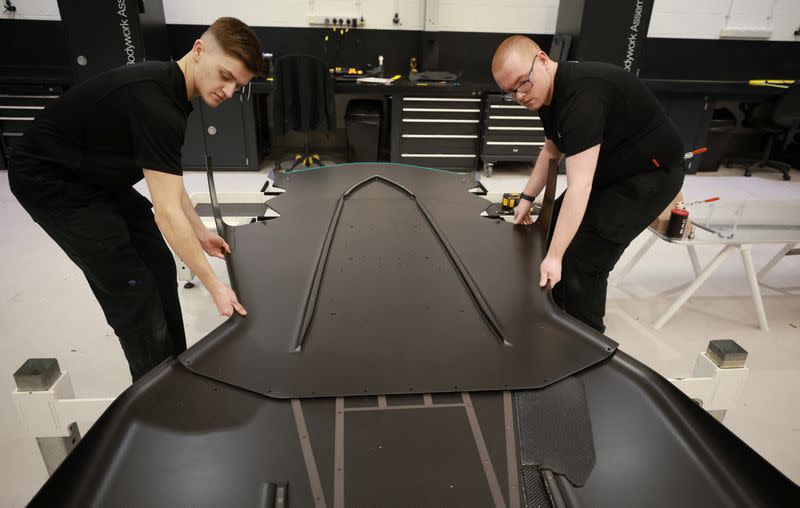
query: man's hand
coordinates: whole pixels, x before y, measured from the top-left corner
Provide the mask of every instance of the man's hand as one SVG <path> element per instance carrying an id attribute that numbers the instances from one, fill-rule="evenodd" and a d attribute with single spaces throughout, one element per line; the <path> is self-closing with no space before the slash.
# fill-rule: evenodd
<path id="1" fill-rule="evenodd" d="M 197 237 L 203 250 L 210 256 L 225 260 L 225 254 L 230 254 L 231 252 L 230 248 L 223 238 L 216 234 L 207 231 L 202 237 Z"/>
<path id="2" fill-rule="evenodd" d="M 531 208 L 533 203 L 525 199 L 522 199 L 515 209 L 514 224 L 521 224 L 528 225 L 533 223 L 532 219 L 530 215 Z"/>
<path id="3" fill-rule="evenodd" d="M 151 195 L 156 223 L 169 244 L 178 255 L 198 277 L 209 291 L 220 313 L 229 317 L 233 315 L 234 311 L 246 316 L 246 312 L 239 302 L 234 292 L 219 280 L 210 265 L 202 250 L 219 257 L 224 257 L 224 253 L 231 251 L 223 239 L 212 233 L 207 234 L 190 203 L 185 207 L 184 200 L 188 203 L 181 176 L 143 168 L 143 172 Z M 207 240 L 201 248 L 199 236 Z"/>
<path id="4" fill-rule="evenodd" d="M 561 258 L 548 254 L 541 264 L 540 269 L 541 271 L 540 286 L 545 287 L 549 283 L 551 290 L 561 279 L 562 262 Z"/>
<path id="5" fill-rule="evenodd" d="M 235 293 L 230 287 L 220 282 L 215 288 L 208 288 L 220 314 L 230 318 L 234 311 L 243 316 L 247 316 L 247 312 L 239 302 Z"/>

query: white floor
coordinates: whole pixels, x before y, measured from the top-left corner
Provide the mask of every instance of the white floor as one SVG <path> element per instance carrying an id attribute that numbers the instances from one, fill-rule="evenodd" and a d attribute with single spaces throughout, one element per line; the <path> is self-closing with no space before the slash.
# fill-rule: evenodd
<path id="1" fill-rule="evenodd" d="M 749 352 L 750 375 L 737 408 L 729 410 L 724 424 L 795 482 L 800 483 L 800 256 L 786 257 L 762 282 L 776 289 L 761 287 L 771 331 L 760 332 L 739 256 L 731 255 L 699 291 L 663 329 L 656 331 L 651 324 L 668 306 L 675 293 L 670 290 L 691 279 L 691 265 L 684 249 L 659 241 L 628 276 L 624 288 L 610 287 L 605 332 L 620 343 L 620 348 L 668 377 L 689 376 L 697 355 L 711 339 L 732 338 Z M 6 259 L 0 266 L 0 299 L 4 304 L 0 313 L 0 392 L 8 393 L 14 389 L 12 374 L 28 357 L 56 357 L 63 370 L 69 370 L 78 397 L 115 397 L 131 382 L 122 352 L 80 272 L 26 214 L 10 193 L 5 171 L 0 178 L 0 235 L 6 242 Z M 47 478 L 34 438 L 25 434 L 9 397 L 0 393 L 0 507 L 23 506 Z M 724 199 L 800 199 L 800 173 L 794 172 L 792 182 L 783 182 L 778 173 L 759 173 L 746 180 L 738 170 L 722 170 L 716 173 L 688 176 L 683 190 L 687 200 L 718 196 Z M 188 339 L 191 345 L 223 321 L 202 287 L 180 290 Z M 255 173 L 219 173 L 216 178 L 218 192 L 253 191 L 263 185 L 265 172 Z M 520 191 L 527 174 L 500 170 L 483 183 L 493 192 Z M 778 251 L 778 246 L 756 247 L 752 251 L 757 270 Z M 206 191 L 205 174 L 191 172 L 185 177 L 189 193 Z M 699 247 L 700 262 L 708 262 L 717 249 Z M 644 232 L 621 258 L 620 267 L 645 238 Z M 224 264 L 214 261 L 218 273 L 224 273 Z M 565 185 L 564 177 L 559 177 L 559 188 Z"/>

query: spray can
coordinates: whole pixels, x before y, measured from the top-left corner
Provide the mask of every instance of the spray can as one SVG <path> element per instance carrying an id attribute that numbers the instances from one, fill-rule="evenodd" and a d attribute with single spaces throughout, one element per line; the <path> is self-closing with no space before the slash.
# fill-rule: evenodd
<path id="1" fill-rule="evenodd" d="M 671 211 L 666 233 L 666 236 L 672 238 L 682 238 L 684 234 L 689 214 L 683 203 L 677 203 L 676 207 Z"/>

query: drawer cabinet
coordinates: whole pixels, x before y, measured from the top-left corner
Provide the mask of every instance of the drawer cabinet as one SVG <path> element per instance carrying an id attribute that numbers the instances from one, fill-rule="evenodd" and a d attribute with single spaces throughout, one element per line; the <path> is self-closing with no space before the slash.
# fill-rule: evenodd
<path id="1" fill-rule="evenodd" d="M 391 161 L 395 162 L 461 171 L 470 171 L 476 168 L 478 160 L 482 102 L 479 94 L 460 96 L 392 96 L 392 128 Z"/>
<path id="2" fill-rule="evenodd" d="M 6 93 L 0 93 L 0 169 L 7 169 L 8 160 L 13 152 L 15 146 L 21 139 L 25 131 L 45 107 L 60 96 L 54 92 L 43 93 L 39 91 L 27 93 L 19 90 Z"/>
<path id="3" fill-rule="evenodd" d="M 484 119 L 482 135 L 481 157 L 485 174 L 490 177 L 494 163 L 501 161 L 535 161 L 544 143 L 544 131 L 541 121 L 536 113 L 531 111 L 516 103 L 505 101 L 500 94 L 487 94 L 484 107 Z"/>

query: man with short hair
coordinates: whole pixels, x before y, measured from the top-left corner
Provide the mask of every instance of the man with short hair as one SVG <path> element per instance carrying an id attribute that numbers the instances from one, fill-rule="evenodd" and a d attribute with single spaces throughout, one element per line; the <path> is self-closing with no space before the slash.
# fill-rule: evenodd
<path id="1" fill-rule="evenodd" d="M 506 97 L 539 114 L 546 137 L 515 214 L 515 224 L 530 224 L 531 201 L 543 190 L 550 161 L 566 156 L 567 189 L 556 202 L 547 253 L 541 265 L 540 286 L 551 285 L 553 299 L 564 311 L 602 333 L 608 275 L 630 242 L 649 225 L 679 192 L 684 178 L 682 141 L 677 130 L 646 86 L 633 75 L 614 65 L 591 62 L 554 62 L 529 38 L 516 34 L 505 40 L 497 49 L 492 62 L 493 77 Z"/>
<path id="2" fill-rule="evenodd" d="M 115 68 L 75 86 L 38 116 L 15 150 L 8 166 L 11 191 L 34 219 L 82 271 L 122 345 L 134 382 L 168 357 L 186 350 L 186 341 L 177 289 L 176 266 L 164 239 L 204 284 L 222 315 L 247 314 L 233 290 L 217 278 L 203 252 L 222 259 L 231 250 L 223 238 L 206 230 L 192 205 L 183 186 L 181 152 L 192 99 L 199 96 L 209 107 L 216 107 L 260 72 L 263 64 L 260 43 L 254 32 L 237 18 L 219 18 L 193 45 L 192 50 L 176 62 L 145 62 Z M 144 177 L 152 203 L 131 187 Z"/>

